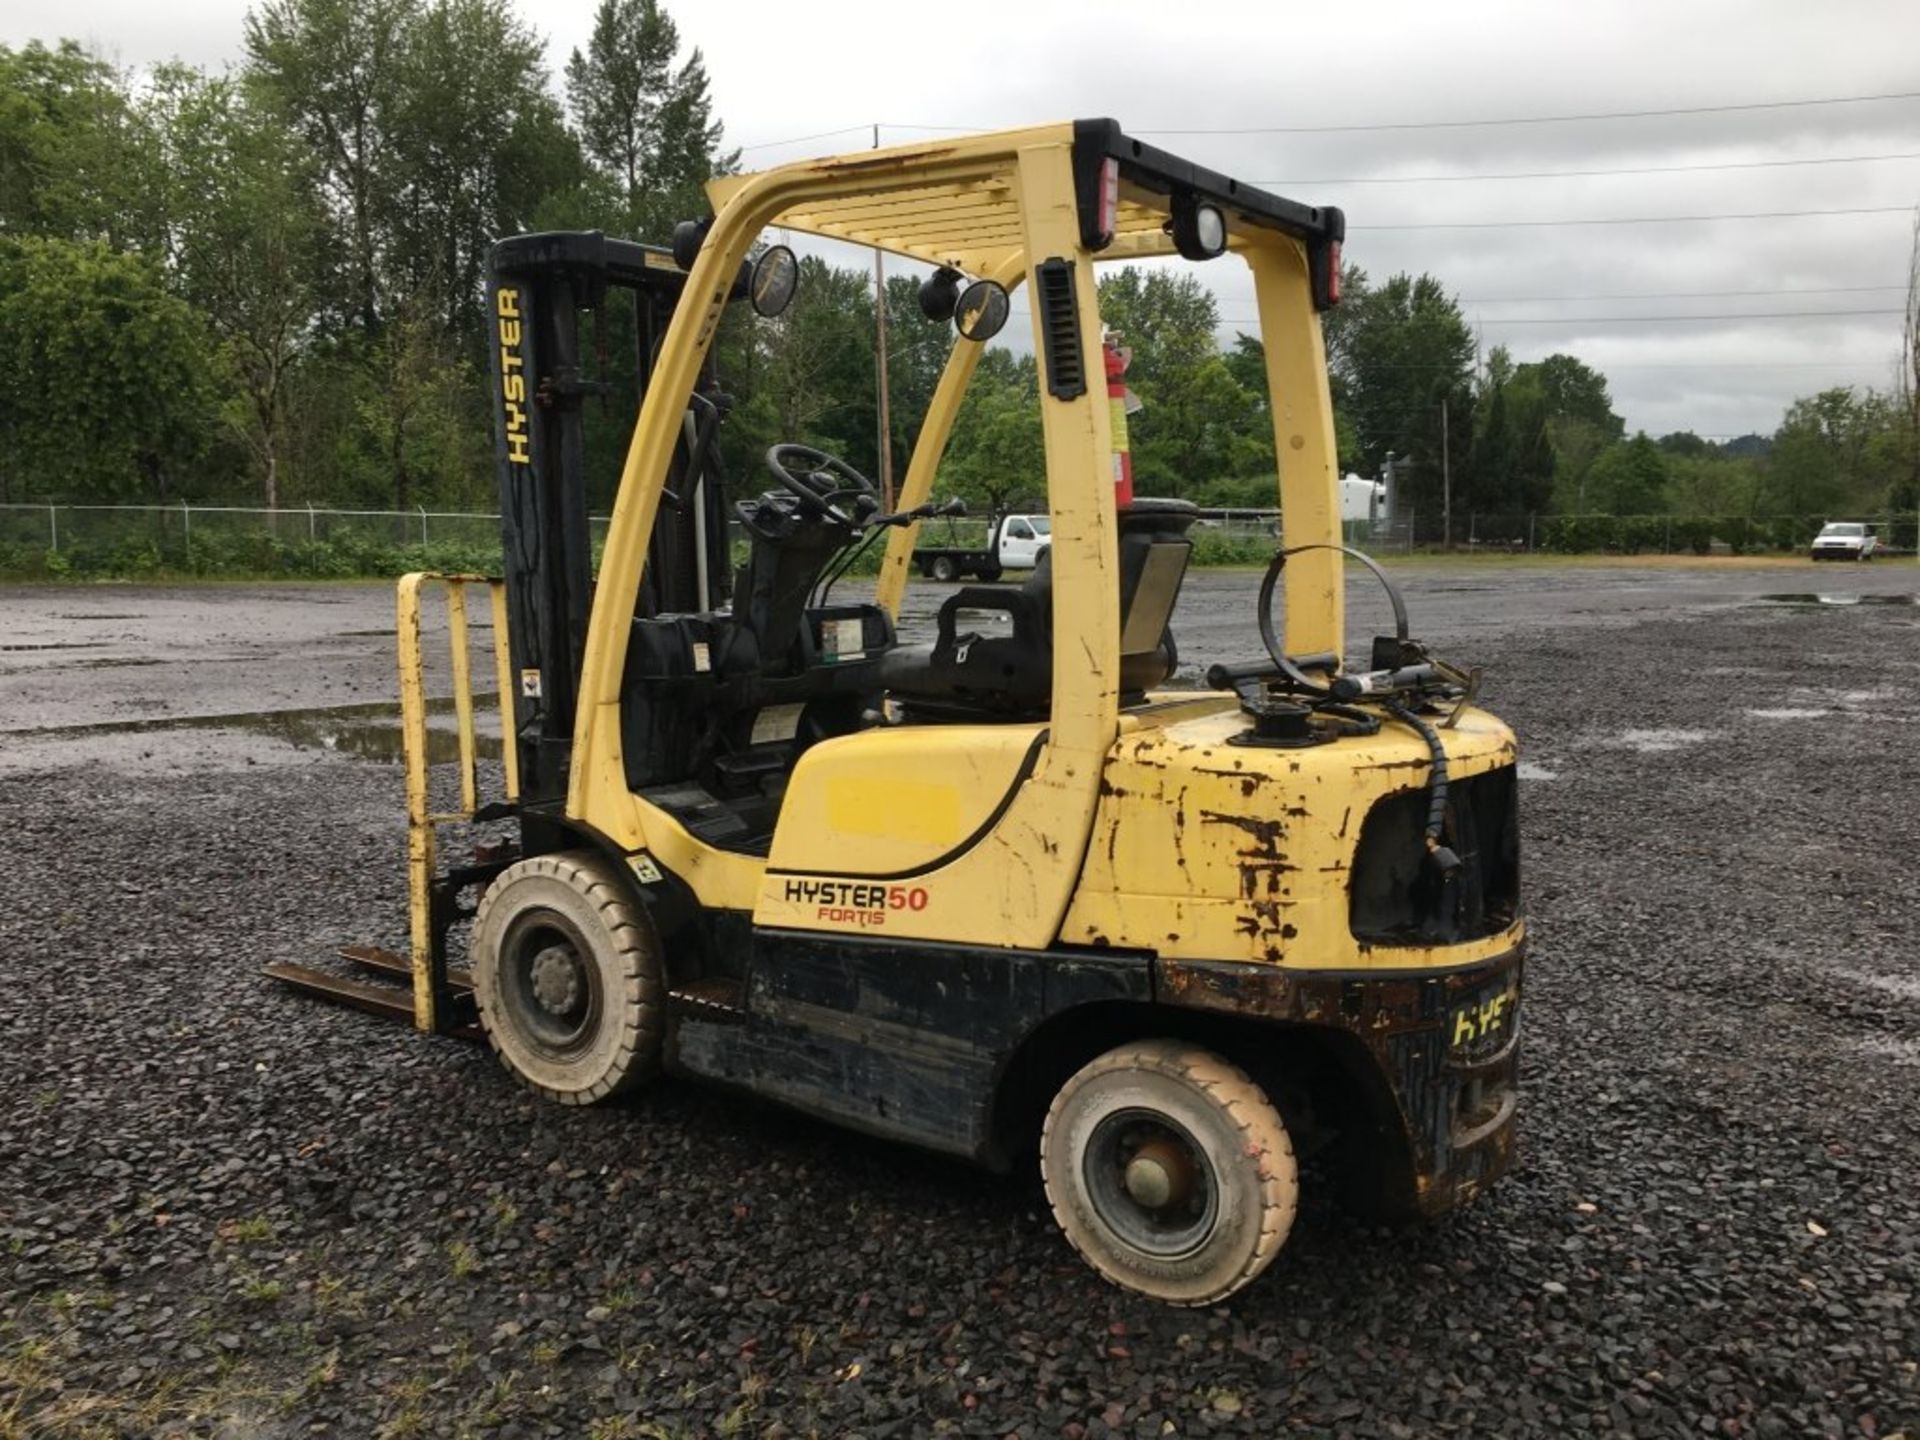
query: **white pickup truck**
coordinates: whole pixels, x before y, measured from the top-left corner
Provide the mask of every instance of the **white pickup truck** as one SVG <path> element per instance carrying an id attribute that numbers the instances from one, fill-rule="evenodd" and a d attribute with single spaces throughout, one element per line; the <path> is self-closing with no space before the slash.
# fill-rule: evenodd
<path id="1" fill-rule="evenodd" d="M 1045 514 L 1010 514 L 999 517 L 989 528 L 984 547 L 922 545 L 915 548 L 912 560 L 920 575 L 948 583 L 970 576 L 991 582 L 998 579 L 1004 570 L 1034 568 L 1050 546 L 1050 517 Z"/>
<path id="2" fill-rule="evenodd" d="M 1830 522 L 1825 524 L 1812 543 L 1810 553 L 1812 560 L 1833 559 L 1860 561 L 1872 560 L 1878 546 L 1878 540 L 1868 525 L 1858 522 Z"/>

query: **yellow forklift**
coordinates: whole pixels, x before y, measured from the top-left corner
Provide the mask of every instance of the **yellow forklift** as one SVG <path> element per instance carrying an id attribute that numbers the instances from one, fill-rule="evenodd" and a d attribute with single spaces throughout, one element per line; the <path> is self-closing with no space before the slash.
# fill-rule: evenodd
<path id="1" fill-rule="evenodd" d="M 1347 667 L 1334 435 L 1319 315 L 1337 302 L 1342 212 L 1291 201 L 1160 151 L 1097 119 L 873 151 L 714 180 L 709 217 L 682 223 L 666 250 L 584 233 L 519 236 L 495 247 L 490 284 L 505 554 L 502 578 L 408 576 L 400 585 L 400 642 L 411 842 L 412 954 L 342 952 L 412 979 L 411 993 L 283 964 L 282 979 L 444 1032 L 476 1026 L 522 1083 L 564 1105 L 606 1102 L 667 1073 L 711 1080 L 873 1133 L 1005 1168 L 1035 1160 L 1065 1236 L 1110 1281 L 1177 1305 L 1218 1302 L 1270 1265 L 1293 1225 L 1305 1153 L 1359 1206 L 1384 1215 L 1440 1215 L 1485 1189 L 1512 1158 L 1521 963 L 1514 736 L 1472 702 L 1476 678 L 1425 651 L 1390 586 L 1396 627 Z M 1193 506 L 1118 494 L 1095 265 L 1178 255 L 1198 264 L 1234 255 L 1253 273 L 1275 432 L 1283 536 L 1251 618 L 1265 654 L 1208 671 L 1208 689 L 1174 688 L 1173 610 L 1191 550 Z M 798 281 L 794 254 L 761 238 L 771 228 L 881 248 L 932 265 L 921 308 L 957 333 L 894 507 L 846 461 L 796 443 L 774 446 L 758 487 L 728 482 L 714 441 L 728 409 L 710 354 L 728 305 L 777 315 Z M 966 585 L 946 595 L 930 644 L 903 644 L 895 627 L 920 521 L 952 510 L 933 498 L 938 467 L 971 375 L 1025 286 L 1043 417 L 1050 551 L 1020 585 Z M 596 576 L 587 522 L 581 406 L 606 386 L 582 364 L 579 319 L 620 291 L 632 300 L 642 398 Z M 422 593 L 446 582 L 462 767 L 457 810 L 429 808 Z M 479 804 L 466 595 L 489 602 L 504 728 L 505 798 Z M 518 837 L 440 867 L 437 826 L 508 820 Z M 829 590 L 862 548 L 885 543 L 873 600 L 834 601 Z M 728 521 L 748 537 L 744 566 L 730 564 Z M 470 918 L 464 968 L 450 963 L 451 936 Z"/>

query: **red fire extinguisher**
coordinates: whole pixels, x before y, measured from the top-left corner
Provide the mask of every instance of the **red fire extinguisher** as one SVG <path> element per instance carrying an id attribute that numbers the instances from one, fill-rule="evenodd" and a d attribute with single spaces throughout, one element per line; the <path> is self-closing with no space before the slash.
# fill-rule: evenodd
<path id="1" fill-rule="evenodd" d="M 1103 336 L 1103 356 L 1109 399 L 1113 474 L 1117 507 L 1126 508 L 1132 504 L 1134 497 L 1127 419 L 1130 405 L 1138 408 L 1125 384 L 1125 376 L 1132 353 L 1120 345 L 1118 334 L 1110 331 Z"/>

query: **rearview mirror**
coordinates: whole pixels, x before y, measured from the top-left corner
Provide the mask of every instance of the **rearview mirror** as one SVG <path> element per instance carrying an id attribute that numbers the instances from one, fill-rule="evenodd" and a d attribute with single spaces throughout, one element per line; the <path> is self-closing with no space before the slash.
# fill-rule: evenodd
<path id="1" fill-rule="evenodd" d="M 968 341 L 984 342 L 993 338 L 1004 326 L 1010 314 L 1009 292 L 999 283 L 991 280 L 979 280 L 970 285 L 960 295 L 954 311 L 954 323 L 960 336 Z"/>
<path id="2" fill-rule="evenodd" d="M 799 276 L 798 263 L 793 251 L 788 246 L 778 245 L 768 249 L 754 262 L 749 284 L 750 301 L 755 312 L 764 318 L 775 318 L 786 310 L 795 296 Z"/>

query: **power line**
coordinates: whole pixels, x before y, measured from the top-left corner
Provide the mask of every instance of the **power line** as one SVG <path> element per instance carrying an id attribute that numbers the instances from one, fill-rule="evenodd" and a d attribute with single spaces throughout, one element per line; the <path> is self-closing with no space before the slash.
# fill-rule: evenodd
<path id="1" fill-rule="evenodd" d="M 1497 325 L 1553 324 L 1675 323 L 1700 321 L 1810 319 L 1897 315 L 1906 313 L 1900 308 L 1824 310 L 1789 312 L 1726 312 L 1671 315 L 1640 315 L 1553 317 L 1517 317 L 1489 318 L 1478 323 Z"/>
<path id="2" fill-rule="evenodd" d="M 872 128 L 870 124 L 862 124 L 780 140 L 766 141 L 735 147 L 740 151 L 744 152 L 801 143 L 851 133 L 868 131 Z"/>
<path id="3" fill-rule="evenodd" d="M 1867 163 L 1920 159 L 1920 152 L 1901 152 L 1885 154 L 1679 165 L 1467 174 L 1439 174 L 1404 176 L 1372 176 L 1261 180 L 1250 182 L 1260 186 L 1319 186 L 1376 184 L 1442 183 L 1468 181 L 1495 181 L 1643 175 Z"/>
<path id="4" fill-rule="evenodd" d="M 1755 370 L 1834 369 L 1854 370 L 1885 365 L 1885 358 L 1843 361 L 1801 362 L 1730 362 L 1708 361 L 1682 362 L 1612 362 L 1591 365 L 1595 369 L 1610 373 L 1616 370 Z M 1381 370 L 1454 373 L 1451 366 L 1425 364 L 1385 364 L 1367 366 L 1369 371 Z M 1538 362 L 1521 360 L 1515 364 L 1524 365 Z"/>
<path id="5" fill-rule="evenodd" d="M 1842 294 L 1905 290 L 1907 286 L 1903 283 L 1877 286 L 1782 288 L 1701 292 L 1677 292 L 1673 291 L 1552 296 L 1508 296 L 1458 297 L 1457 303 L 1463 305 L 1503 303 L 1563 303 L 1626 300 L 1770 297 L 1784 295 Z"/>
<path id="6" fill-rule="evenodd" d="M 1663 216 L 1573 218 L 1538 220 L 1439 221 L 1349 225 L 1348 231 L 1389 231 L 1431 229 L 1489 229 L 1536 228 L 1601 225 L 1693 223 L 1876 214 L 1913 214 L 1913 206 L 1879 206 L 1787 211 Z"/>
<path id="7" fill-rule="evenodd" d="M 1422 129 L 1465 128 L 1617 120 L 1891 102 L 1920 98 L 1920 91 L 1808 98 L 1715 105 L 1541 116 L 1426 120 L 1299 126 L 1166 128 L 1136 128 L 1129 133 L 1145 135 L 1227 135 L 1344 133 Z M 880 122 L 881 130 L 913 130 L 946 133 L 963 133 L 992 130 L 993 126 Z M 789 139 L 760 142 L 739 147 L 744 152 L 870 129 L 871 122 Z"/>
<path id="8" fill-rule="evenodd" d="M 1696 106 L 1575 114 L 1454 120 L 1401 121 L 1327 125 L 1201 128 L 1143 128 L 1131 132 L 1146 135 L 1228 135 L 1342 133 L 1420 129 L 1465 128 L 1579 122 L 1694 115 L 1899 101 L 1920 98 L 1920 91 Z M 913 127 L 935 129 L 944 127 Z"/>
<path id="9" fill-rule="evenodd" d="M 1885 292 L 1904 293 L 1908 287 L 1904 282 L 1879 286 L 1793 287 L 1715 291 L 1625 292 L 1565 295 L 1455 296 L 1457 306 L 1472 307 L 1494 304 L 1530 303 L 1552 304 L 1685 299 L 1763 298 L 1798 295 L 1848 294 Z M 1257 316 L 1228 316 L 1222 318 L 1222 324 L 1258 324 Z M 1227 296 L 1235 304 L 1250 297 Z"/>

